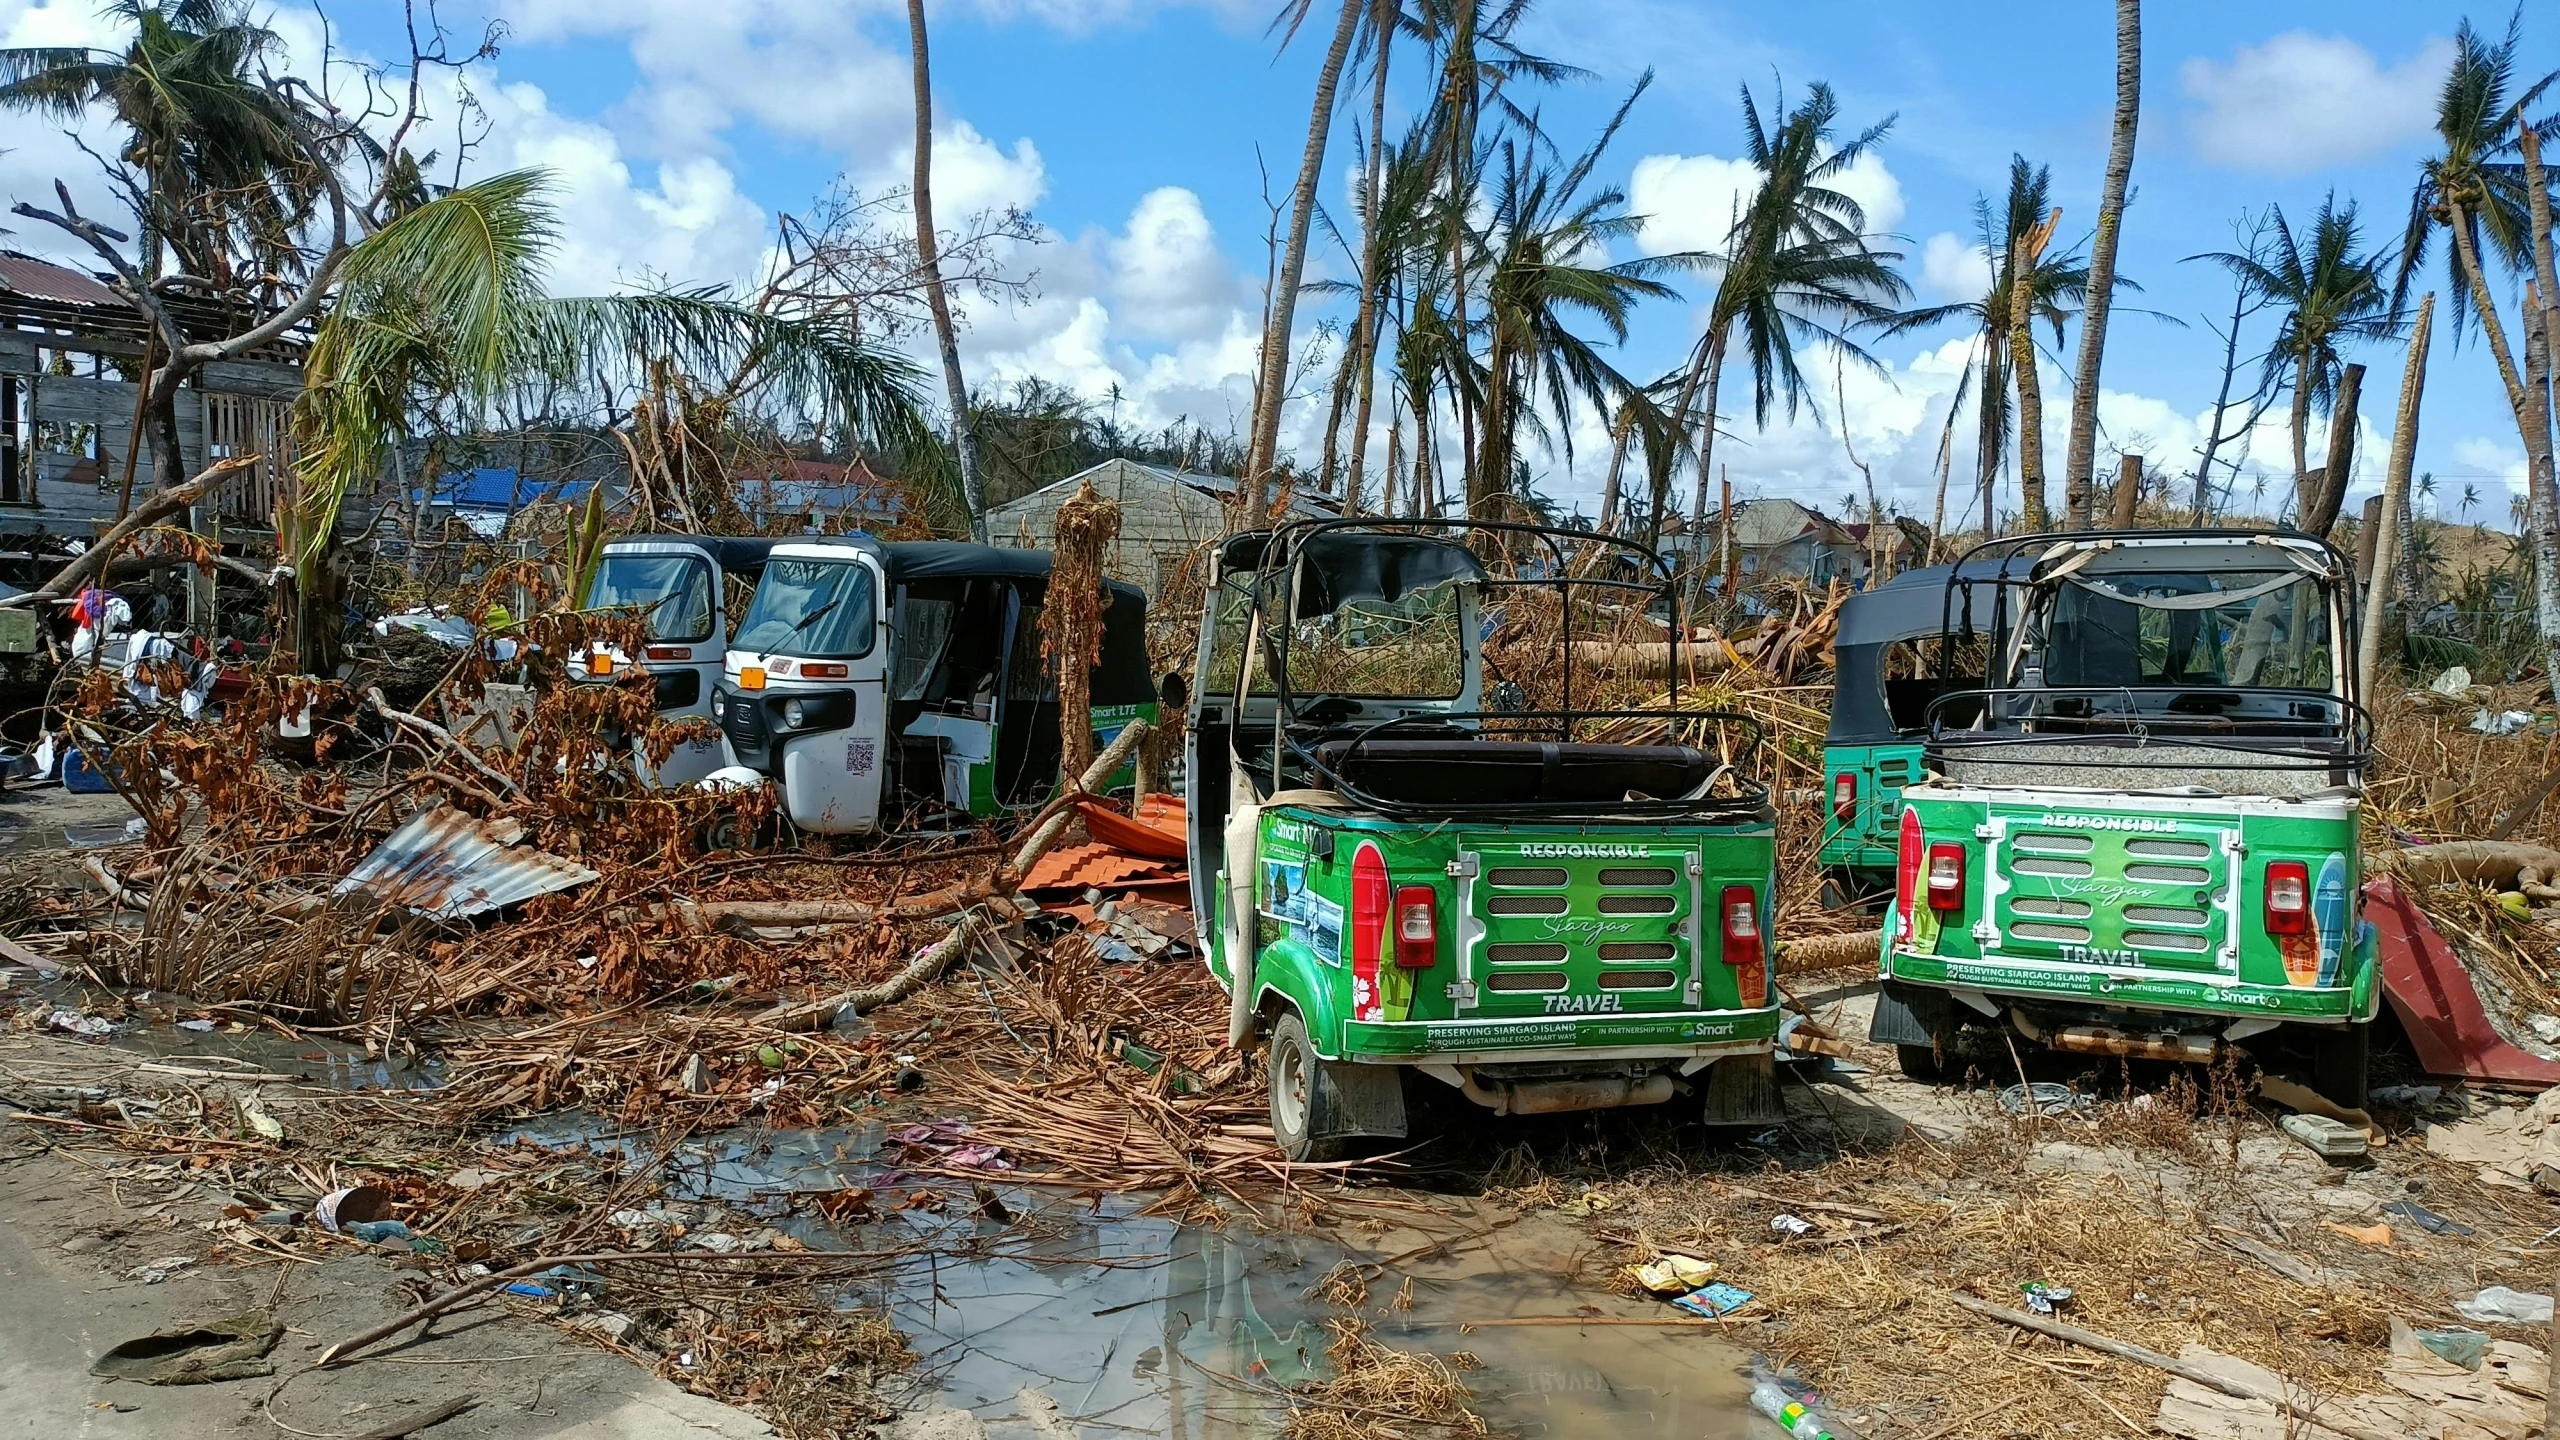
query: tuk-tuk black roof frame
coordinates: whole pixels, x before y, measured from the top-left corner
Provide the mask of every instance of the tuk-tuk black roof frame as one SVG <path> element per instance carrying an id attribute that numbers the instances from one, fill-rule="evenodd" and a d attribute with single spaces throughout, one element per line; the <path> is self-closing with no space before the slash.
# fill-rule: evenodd
<path id="1" fill-rule="evenodd" d="M 2001 763 L 2000 747 L 2084 744 L 2120 748 L 2123 741 L 2202 745 L 2256 758 L 2261 763 L 2228 765 L 2230 769 L 2360 771 L 2370 758 L 2372 718 L 2358 694 L 2359 678 L 2353 664 L 2360 616 L 2352 601 L 2353 573 L 2345 554 L 2327 540 L 2290 529 L 2264 531 L 2183 527 L 2031 533 L 1982 541 L 1957 560 L 1959 573 L 1984 556 L 1997 555 L 1990 576 L 1961 576 L 1948 585 L 1941 613 L 1941 645 L 1974 636 L 1972 586 L 1988 584 L 1993 587 L 1993 622 L 1988 632 L 1991 656 L 1982 688 L 1942 693 L 1930 703 L 1927 743 L 1933 751 L 1949 746 L 1962 748 L 1971 763 Z M 2192 728 L 2159 716 L 2129 718 L 2123 730 L 2031 735 L 1990 728 L 2000 699 L 2030 692 L 1992 680 L 2009 635 L 2008 593 L 2034 585 L 2047 557 L 2057 548 L 2100 542 L 2156 542 L 2207 539 L 2234 543 L 2295 542 L 2313 547 L 2329 561 L 2330 587 L 2345 585 L 2350 600 L 2340 607 L 2344 626 L 2331 664 L 2339 680 L 2339 694 L 2320 693 L 2319 700 L 2340 706 L 2336 750 L 2268 743 L 2290 738 L 2220 734 L 2199 723 Z M 2045 687 L 2031 693 L 2051 697 L 2089 697 L 2094 712 L 2097 697 L 2225 692 L 2300 698 L 2302 687 L 2184 684 L 2152 686 Z M 2086 762 L 2065 761 L 2046 754 L 2021 762 L 2040 768 L 2120 768 L 2147 762 L 2116 757 Z M 1970 712 L 1975 718 L 1969 728 L 1948 728 L 1944 711 Z M 1966 591 L 1964 630 L 1957 630 L 1955 594 Z M 2175 760 L 2160 762 L 2165 768 L 2186 768 Z"/>
<path id="2" fill-rule="evenodd" d="M 1757 755 L 1765 742 L 1766 728 L 1755 718 L 1732 711 L 1681 712 L 1678 705 L 1680 608 L 1676 575 L 1656 550 L 1632 539 L 1521 522 L 1442 517 L 1329 517 L 1289 521 L 1266 532 L 1245 532 L 1221 542 L 1221 560 L 1245 542 L 1261 541 L 1249 593 L 1253 613 L 1259 613 L 1266 579 L 1277 573 L 1273 562 L 1294 563 L 1304 542 L 1316 536 L 1355 530 L 1384 534 L 1445 532 L 1438 538 L 1461 532 L 1526 537 L 1543 545 L 1553 568 L 1547 577 L 1474 580 L 1482 588 L 1556 588 L 1563 625 L 1563 694 L 1571 699 L 1571 595 L 1573 587 L 1625 590 L 1663 597 L 1669 606 L 1670 679 L 1663 710 L 1447 711 L 1393 718 L 1361 728 L 1335 766 L 1328 766 L 1294 734 L 1295 708 L 1288 684 L 1285 643 L 1263 656 L 1273 681 L 1274 727 L 1279 744 L 1353 803 L 1385 814 L 1466 817 L 1587 813 L 1589 806 L 1578 802 L 1407 803 L 1366 792 L 1343 775 L 1361 746 L 1400 726 L 1457 720 L 1552 721 L 1567 736 L 1576 721 L 1641 718 L 1679 723 L 1683 720 L 1741 727 L 1745 737 L 1725 764 L 1743 795 L 1726 801 L 1663 799 L 1619 802 L 1609 808 L 1628 814 L 1654 818 L 1766 809 L 1771 799 L 1765 781 L 1739 768 Z M 1606 546 L 1642 558 L 1644 571 L 1662 576 L 1659 585 L 1575 572 L 1563 544 Z M 1252 668 L 1239 664 L 1236 684 L 1240 695 Z"/>

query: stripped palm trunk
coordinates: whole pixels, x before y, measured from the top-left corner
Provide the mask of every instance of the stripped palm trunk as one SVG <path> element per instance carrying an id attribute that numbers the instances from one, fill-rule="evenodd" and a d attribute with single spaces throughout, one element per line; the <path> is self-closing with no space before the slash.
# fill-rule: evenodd
<path id="1" fill-rule="evenodd" d="M 2019 471 L 2026 526 L 2031 532 L 2052 529 L 2045 484 L 2040 384 L 2035 365 L 2031 279 L 2062 212 L 2057 206 L 2044 222 L 2019 238 L 2013 251 L 2010 302 L 2010 331 L 2011 361 L 2019 399 L 2018 432 Z"/>
<path id="2" fill-rule="evenodd" d="M 2090 528 L 2094 503 L 2094 472 L 2100 373 L 2115 276 L 2115 266 L 2136 140 L 2141 77 L 2141 0 L 2117 0 L 2117 100 L 2113 123 L 2113 136 L 2092 249 L 2066 456 L 2066 494 L 2071 528 Z"/>

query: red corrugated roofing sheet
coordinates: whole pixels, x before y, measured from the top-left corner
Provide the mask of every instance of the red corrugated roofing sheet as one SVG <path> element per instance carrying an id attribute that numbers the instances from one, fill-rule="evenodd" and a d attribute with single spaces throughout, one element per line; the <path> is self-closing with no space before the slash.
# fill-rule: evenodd
<path id="1" fill-rule="evenodd" d="M 127 302 L 113 290 L 84 273 L 17 253 L 0 252 L 0 288 L 35 299 L 64 303 L 124 307 Z"/>

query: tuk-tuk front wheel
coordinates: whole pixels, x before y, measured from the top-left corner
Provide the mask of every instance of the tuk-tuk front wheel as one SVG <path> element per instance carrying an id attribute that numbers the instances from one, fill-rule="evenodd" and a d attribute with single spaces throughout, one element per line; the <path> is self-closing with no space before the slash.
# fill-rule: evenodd
<path id="1" fill-rule="evenodd" d="M 1269 1112 L 1276 1145 L 1292 1163 L 1322 1163 L 1340 1159 L 1344 1149 L 1342 1136 L 1325 1133 L 1333 1128 L 1332 1093 L 1324 1082 L 1323 1065 L 1309 1039 L 1303 1020 L 1295 1011 L 1284 1011 L 1274 1024 L 1268 1045 Z"/>

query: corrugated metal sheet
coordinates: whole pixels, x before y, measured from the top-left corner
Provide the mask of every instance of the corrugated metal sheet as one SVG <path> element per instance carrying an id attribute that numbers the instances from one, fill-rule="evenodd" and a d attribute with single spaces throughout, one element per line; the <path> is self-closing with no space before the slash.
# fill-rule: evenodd
<path id="1" fill-rule="evenodd" d="M 445 806 L 418 813 L 397 830 L 335 889 L 338 896 L 369 889 L 386 903 L 450 919 L 481 913 L 596 880 L 598 872 L 538 849 L 516 848 L 524 830 L 514 820 L 481 821 Z"/>
<path id="2" fill-rule="evenodd" d="M 63 303 L 123 307 L 128 303 L 113 290 L 86 274 L 24 255 L 0 251 L 0 288 L 35 299 Z"/>

